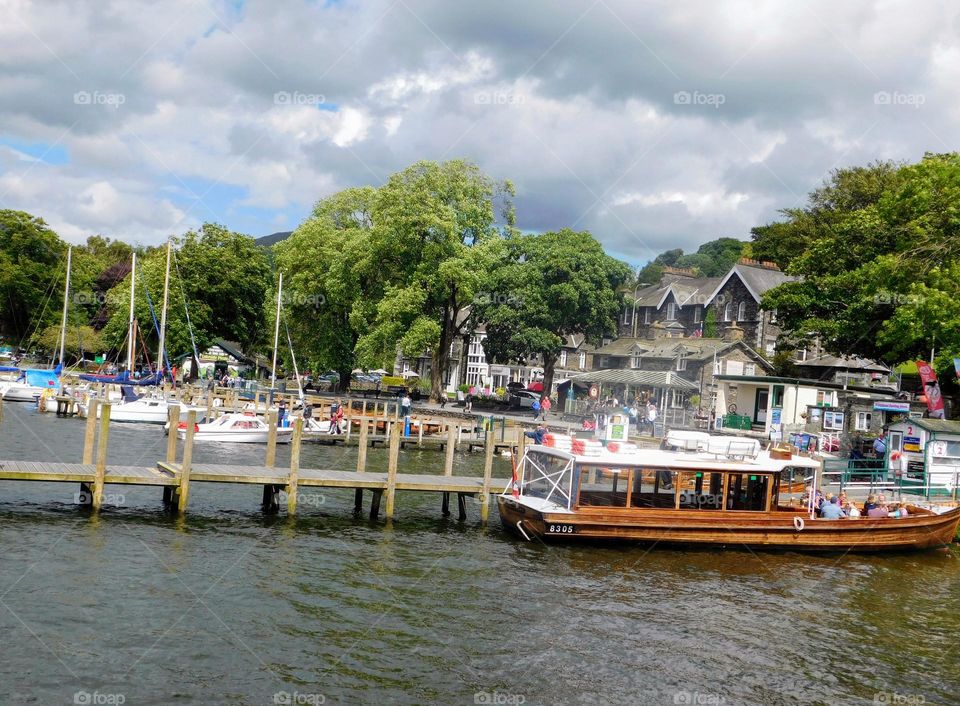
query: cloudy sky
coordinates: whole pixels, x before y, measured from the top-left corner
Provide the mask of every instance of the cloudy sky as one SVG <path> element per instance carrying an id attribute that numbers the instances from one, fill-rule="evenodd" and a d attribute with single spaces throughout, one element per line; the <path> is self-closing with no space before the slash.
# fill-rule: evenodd
<path id="1" fill-rule="evenodd" d="M 884 158 L 915 161 L 926 151 L 954 151 L 960 129 L 960 20 L 956 3 L 834 0 L 821 2 L 576 0 L 455 3 L 448 0 L 281 0 L 54 1 L 0 0 L 0 208 L 23 209 L 46 219 L 63 237 L 77 243 L 93 232 L 147 245 L 209 220 L 255 236 L 296 227 L 318 198 L 346 186 L 382 183 L 389 174 L 421 159 L 471 158 L 492 176 L 516 182 L 519 226 L 532 231 L 568 226 L 593 231 L 612 253 L 637 264 L 670 247 L 691 248 L 719 236 L 748 237 L 750 227 L 774 218 L 778 209 L 796 205 L 834 168 Z"/>

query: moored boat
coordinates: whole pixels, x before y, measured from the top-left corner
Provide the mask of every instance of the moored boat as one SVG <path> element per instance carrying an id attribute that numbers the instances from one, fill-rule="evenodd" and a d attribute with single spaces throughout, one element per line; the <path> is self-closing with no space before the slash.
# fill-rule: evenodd
<path id="1" fill-rule="evenodd" d="M 223 415 L 209 423 L 195 425 L 193 437 L 195 441 L 217 441 L 235 443 L 267 443 L 269 436 L 269 425 L 260 418 L 251 413 L 233 413 Z M 293 429 L 289 427 L 277 427 L 276 436 L 277 443 L 290 443 Z M 187 429 L 181 424 L 177 431 L 178 437 L 182 439 L 186 439 Z"/>
<path id="2" fill-rule="evenodd" d="M 960 518 L 960 507 L 941 513 L 907 504 L 907 517 L 823 519 L 816 516 L 811 506 L 788 506 L 781 478 L 787 470 L 799 467 L 814 471 L 819 462 L 806 457 L 774 458 L 751 439 L 739 442 L 715 437 L 690 451 L 638 449 L 629 444 L 602 446 L 598 442 L 574 440 L 568 443 L 547 437 L 551 445 L 529 446 L 517 469 L 517 477 L 497 500 L 503 526 L 526 538 L 612 540 L 678 545 L 737 546 L 815 551 L 866 552 L 925 549 L 947 545 L 955 538 Z"/>

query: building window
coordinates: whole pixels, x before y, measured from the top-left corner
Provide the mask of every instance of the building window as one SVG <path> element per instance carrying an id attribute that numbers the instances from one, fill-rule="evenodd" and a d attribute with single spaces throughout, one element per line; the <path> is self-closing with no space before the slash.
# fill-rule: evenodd
<path id="1" fill-rule="evenodd" d="M 586 365 L 586 353 L 581 352 L 579 355 L 579 368 L 581 369 L 585 369 Z"/>
<path id="2" fill-rule="evenodd" d="M 700 306 L 694 306 L 693 317 L 693 323 L 700 323 L 702 316 L 702 311 Z"/>
<path id="3" fill-rule="evenodd" d="M 872 414 L 869 412 L 858 412 L 856 417 L 855 428 L 858 431 L 869 431 L 871 426 Z"/>
<path id="4" fill-rule="evenodd" d="M 675 409 L 683 408 L 684 404 L 684 396 L 683 392 L 675 389 L 671 390 L 670 407 Z"/>
<path id="5" fill-rule="evenodd" d="M 666 319 L 671 321 L 676 319 L 676 306 L 675 302 L 671 301 L 667 303 L 666 310 Z"/>
<path id="6" fill-rule="evenodd" d="M 723 312 L 723 321 L 730 321 L 732 314 L 732 303 L 728 302 L 724 305 Z"/>
<path id="7" fill-rule="evenodd" d="M 742 361 L 730 360 L 726 360 L 726 375 L 743 375 L 744 366 Z"/>
<path id="8" fill-rule="evenodd" d="M 769 313 L 770 313 L 769 319 L 770 323 L 777 323 L 777 311 L 776 309 L 772 309 Z"/>
<path id="9" fill-rule="evenodd" d="M 687 368 L 687 361 L 685 353 L 681 352 L 677 358 L 676 371 L 685 371 Z"/>
<path id="10" fill-rule="evenodd" d="M 565 367 L 567 364 L 567 351 L 564 350 L 560 352 L 559 363 L 561 367 Z"/>
<path id="11" fill-rule="evenodd" d="M 744 364 L 744 375 L 752 376 L 756 374 L 756 366 L 753 362 L 749 362 Z"/>
<path id="12" fill-rule="evenodd" d="M 639 352 L 635 352 L 631 358 L 631 367 L 637 369 L 641 368 L 641 355 Z"/>
<path id="13" fill-rule="evenodd" d="M 737 317 L 738 321 L 744 321 L 746 317 L 746 301 L 741 301 L 738 305 L 737 313 Z"/>
<path id="14" fill-rule="evenodd" d="M 632 322 L 632 308 L 630 304 L 625 304 L 624 307 L 623 317 L 623 321 L 624 325 L 630 325 Z"/>
<path id="15" fill-rule="evenodd" d="M 823 429 L 826 431 L 842 431 L 844 428 L 844 413 L 837 411 L 825 411 L 823 417 Z"/>
<path id="16" fill-rule="evenodd" d="M 651 311 L 650 307 L 644 307 L 644 324 L 650 324 L 651 322 Z"/>

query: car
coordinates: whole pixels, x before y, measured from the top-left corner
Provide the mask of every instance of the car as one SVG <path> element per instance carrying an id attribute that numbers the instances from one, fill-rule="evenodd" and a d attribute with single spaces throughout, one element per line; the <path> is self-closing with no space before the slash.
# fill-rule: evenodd
<path id="1" fill-rule="evenodd" d="M 541 397 L 539 393 L 527 390 L 519 390 L 512 393 L 509 398 L 509 403 L 511 407 L 532 408 L 534 403 L 539 401 Z"/>

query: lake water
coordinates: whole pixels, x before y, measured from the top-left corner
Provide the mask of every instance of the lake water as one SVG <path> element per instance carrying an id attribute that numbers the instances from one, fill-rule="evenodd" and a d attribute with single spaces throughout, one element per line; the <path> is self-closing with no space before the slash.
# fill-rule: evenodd
<path id="1" fill-rule="evenodd" d="M 194 484 L 188 514 L 182 520 L 161 511 L 161 490 L 107 486 L 107 499 L 117 502 L 96 517 L 73 504 L 74 485 L 0 482 L 0 704 L 272 704 L 276 703 L 603 704 L 960 704 L 960 551 L 956 549 L 888 557 L 808 555 L 525 543 L 505 534 L 494 515 L 489 529 L 480 528 L 476 503 L 469 503 L 467 522 L 441 517 L 438 496 L 398 492 L 396 523 L 352 517 L 353 491 L 326 491 L 301 500 L 297 519 L 261 513 L 259 487 Z M 0 434 L 0 458 L 78 462 L 84 422 L 31 413 L 26 406 L 6 403 Z M 155 427 L 112 425 L 110 461 L 151 465 L 164 454 L 165 436 Z M 354 468 L 355 450 L 306 445 L 304 467 Z M 195 461 L 261 462 L 264 447 L 204 448 L 198 443 Z M 400 470 L 440 470 L 442 453 L 402 451 Z M 481 474 L 482 454 L 458 456 L 456 473 Z M 371 471 L 386 462 L 382 451 L 370 452 Z M 498 458 L 495 474 L 506 475 L 509 464 Z M 279 448 L 278 463 L 286 462 L 288 449 Z"/>

